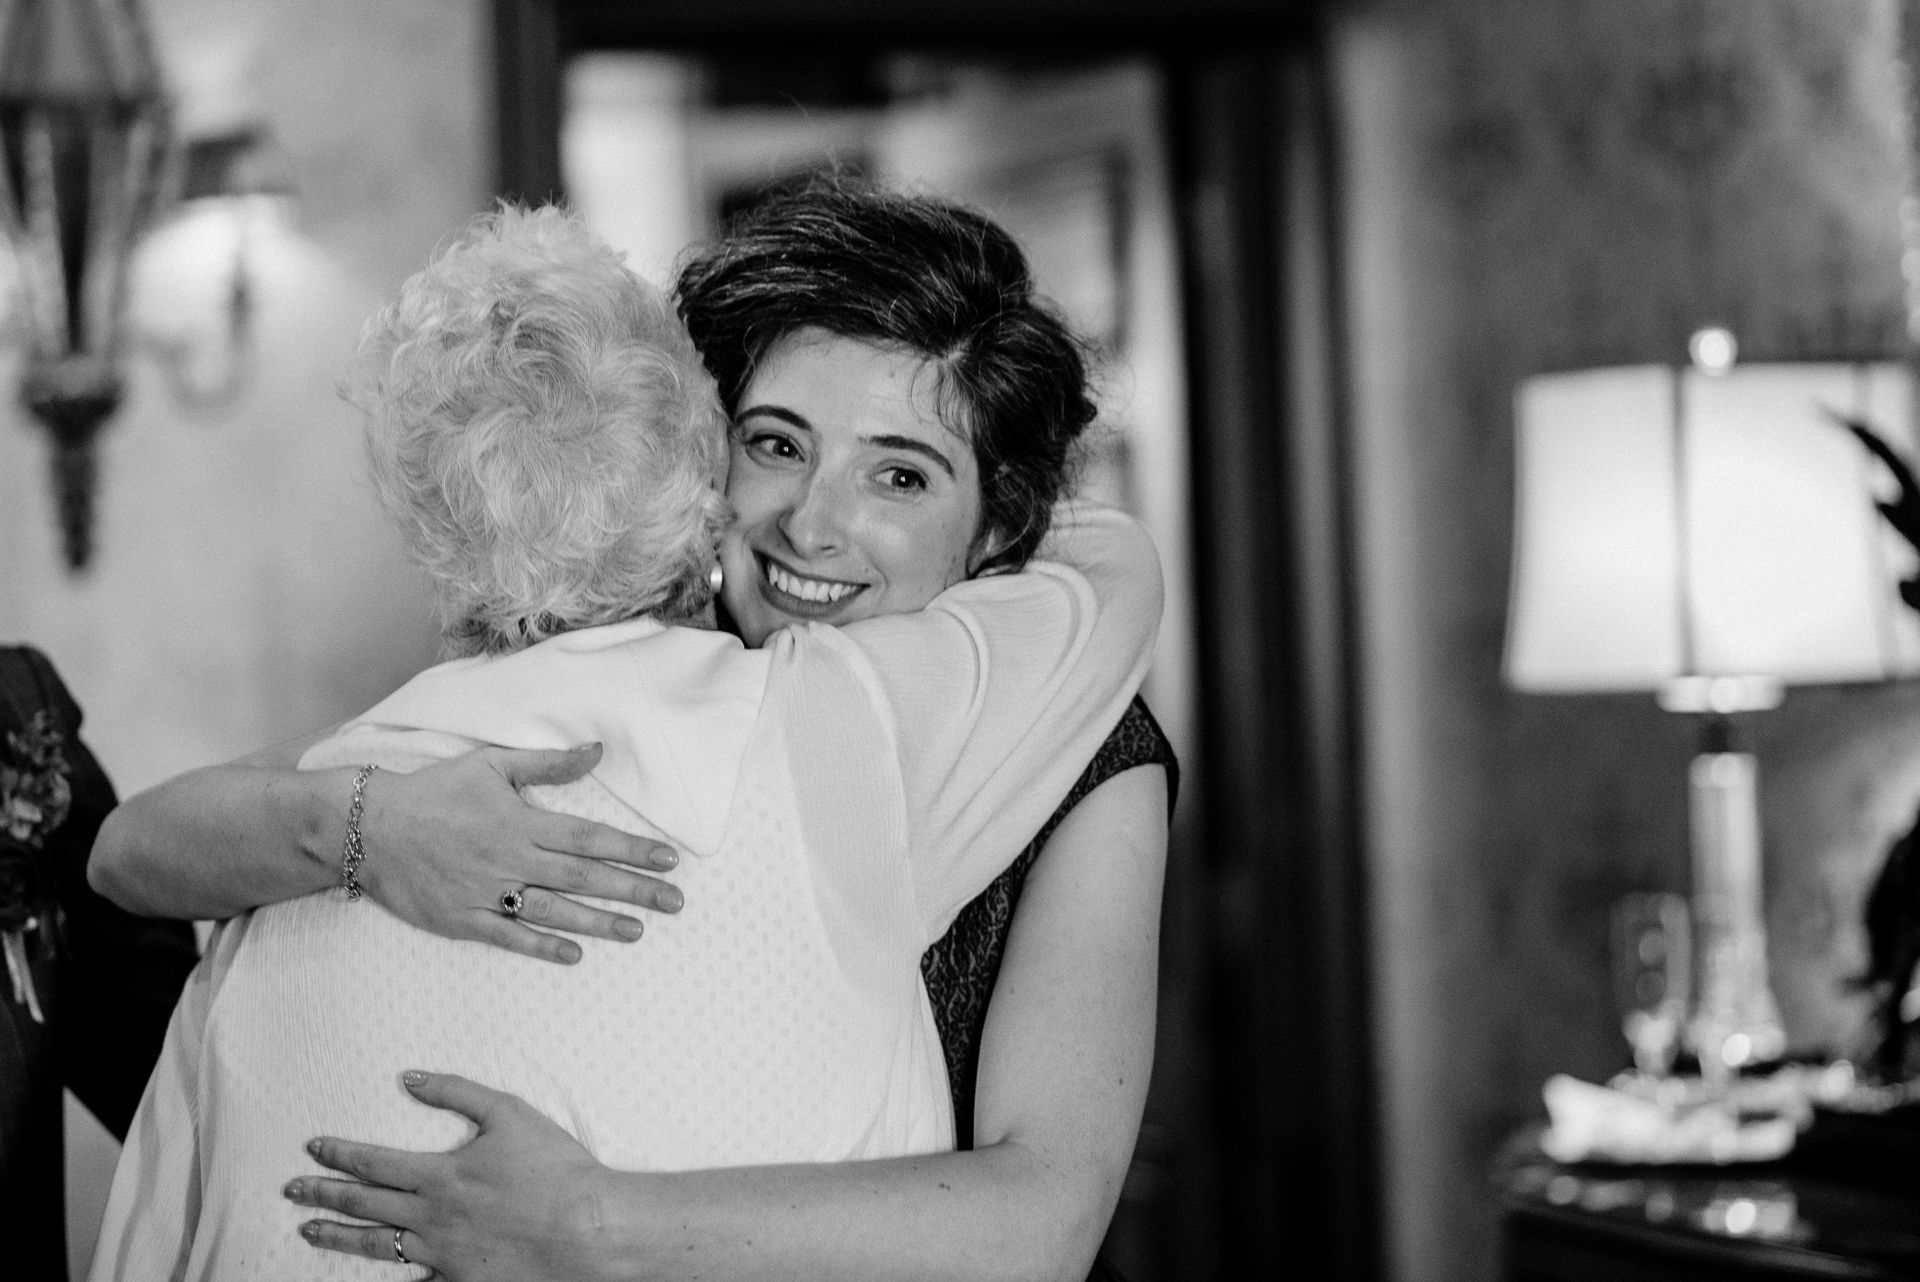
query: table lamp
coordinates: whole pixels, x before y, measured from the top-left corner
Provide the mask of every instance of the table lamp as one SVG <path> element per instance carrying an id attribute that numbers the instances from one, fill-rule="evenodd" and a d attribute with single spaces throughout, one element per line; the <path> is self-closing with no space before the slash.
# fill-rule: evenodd
<path id="1" fill-rule="evenodd" d="M 1839 421 L 1859 421 L 1911 456 L 1913 387 L 1908 369 L 1893 363 L 1736 364 L 1733 336 L 1714 328 L 1694 335 L 1690 365 L 1607 368 L 1531 378 L 1518 387 L 1515 540 L 1504 676 L 1518 690 L 1548 693 L 1652 691 L 1664 709 L 1700 716 L 1702 745 L 1688 772 L 1697 976 L 1686 1039 L 1710 1078 L 1782 1055 L 1786 1040 L 1767 975 L 1756 757 L 1736 747 L 1731 716 L 1775 707 L 1788 684 L 1874 681 L 1920 672 L 1920 620 L 1901 603 L 1897 581 L 1911 569 L 1912 551 L 1880 519 L 1875 504 L 1884 469 Z"/>

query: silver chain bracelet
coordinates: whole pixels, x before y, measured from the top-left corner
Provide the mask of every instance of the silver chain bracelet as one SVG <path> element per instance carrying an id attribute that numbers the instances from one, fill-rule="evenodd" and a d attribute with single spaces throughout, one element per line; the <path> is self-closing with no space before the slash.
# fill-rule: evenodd
<path id="1" fill-rule="evenodd" d="M 370 764 L 359 767 L 354 779 L 342 863 L 342 883 L 349 901 L 361 899 L 363 891 L 358 879 L 358 874 L 364 859 L 364 850 L 360 825 L 364 806 L 364 791 L 367 781 L 378 767 Z"/>

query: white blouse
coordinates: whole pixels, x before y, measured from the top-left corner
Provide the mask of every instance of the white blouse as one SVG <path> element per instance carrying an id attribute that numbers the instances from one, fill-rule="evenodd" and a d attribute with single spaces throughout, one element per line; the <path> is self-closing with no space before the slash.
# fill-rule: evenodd
<path id="1" fill-rule="evenodd" d="M 313 1250 L 296 1233 L 311 1213 L 280 1197 L 286 1179 L 320 1171 L 301 1146 L 321 1133 L 411 1149 L 450 1149 L 471 1134 L 465 1118 L 420 1106 L 397 1083 L 407 1067 L 458 1073 L 527 1099 L 615 1169 L 652 1170 L 884 1157 L 952 1148 L 953 1128 L 942 1050 L 919 974 L 919 957 L 1052 813 L 1121 716 L 1145 673 L 1162 609 L 1158 558 L 1139 524 L 1109 509 L 1063 507 L 1045 556 L 1022 573 L 959 583 L 919 613 L 782 631 L 756 652 L 725 634 L 638 621 L 562 635 L 516 654 L 435 666 L 309 752 L 302 769 L 369 763 L 406 772 L 486 743 L 558 748 L 598 739 L 606 751 L 589 779 L 527 793 L 536 804 L 670 841 L 693 854 L 673 874 L 687 900 L 679 915 L 649 915 L 638 943 L 583 939 L 581 963 L 568 968 L 425 933 L 335 890 L 261 908 L 223 924 L 184 993 L 120 1159 L 91 1278 L 395 1277 L 392 1264 Z"/>

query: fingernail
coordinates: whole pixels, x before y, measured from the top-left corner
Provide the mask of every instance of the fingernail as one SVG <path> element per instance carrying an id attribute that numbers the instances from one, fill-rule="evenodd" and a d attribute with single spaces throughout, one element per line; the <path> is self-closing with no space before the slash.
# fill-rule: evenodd
<path id="1" fill-rule="evenodd" d="M 660 909 L 669 912 L 678 912 L 684 905 L 684 896 L 677 888 L 669 887 L 660 893 L 659 899 Z"/>
<path id="2" fill-rule="evenodd" d="M 559 953 L 561 960 L 568 965 L 577 963 L 581 957 L 581 951 L 578 946 L 569 943 L 561 946 Z"/>
<path id="3" fill-rule="evenodd" d="M 643 934 L 642 924 L 637 920 L 621 918 L 614 923 L 614 930 L 621 937 L 628 940 L 636 940 Z"/>
<path id="4" fill-rule="evenodd" d="M 669 869 L 676 867 L 680 860 L 678 852 L 670 848 L 663 848 L 657 858 L 660 868 Z"/>
<path id="5" fill-rule="evenodd" d="M 318 1158 L 321 1152 L 321 1141 L 317 1138 L 307 1142 L 306 1149 L 311 1156 Z"/>
<path id="6" fill-rule="evenodd" d="M 402 1074 L 402 1082 L 409 1087 L 419 1087 L 426 1083 L 428 1076 L 425 1072 L 417 1070 L 408 1070 Z"/>
<path id="7" fill-rule="evenodd" d="M 310 1243 L 316 1242 L 319 1235 L 319 1223 L 310 1221 L 302 1225 L 300 1229 L 301 1236 Z"/>
<path id="8" fill-rule="evenodd" d="M 283 1197 L 296 1200 L 302 1195 L 303 1189 L 302 1181 L 297 1178 L 288 1182 L 283 1189 Z"/>

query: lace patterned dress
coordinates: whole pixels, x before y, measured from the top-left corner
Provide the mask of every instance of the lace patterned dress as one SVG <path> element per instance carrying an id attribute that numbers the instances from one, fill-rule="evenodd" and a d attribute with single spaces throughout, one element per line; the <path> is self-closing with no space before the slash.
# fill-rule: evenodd
<path id="1" fill-rule="evenodd" d="M 1143 700 L 1137 696 L 1072 790 L 1027 847 L 1001 875 L 959 913 L 946 935 L 922 956 L 921 966 L 946 1059 L 955 1113 L 956 1148 L 973 1148 L 973 1113 L 980 1044 L 987 1009 L 1007 942 L 1012 919 L 1029 870 L 1049 838 L 1066 815 L 1101 783 L 1130 768 L 1158 763 L 1167 769 L 1169 814 L 1178 792 L 1179 766 L 1171 745 Z"/>

